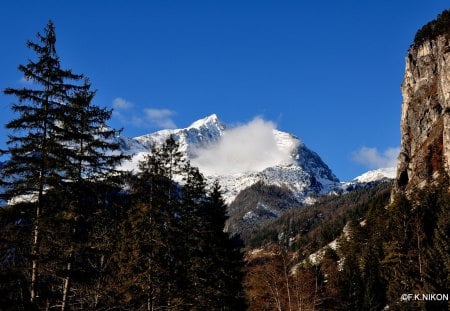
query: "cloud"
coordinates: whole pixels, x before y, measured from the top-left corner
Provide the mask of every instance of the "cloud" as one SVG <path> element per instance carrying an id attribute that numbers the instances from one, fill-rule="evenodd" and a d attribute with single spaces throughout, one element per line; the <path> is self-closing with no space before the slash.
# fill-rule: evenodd
<path id="1" fill-rule="evenodd" d="M 114 109 L 117 110 L 126 110 L 130 109 L 134 107 L 133 103 L 130 102 L 120 97 L 118 97 L 114 99 L 112 103 Z"/>
<path id="2" fill-rule="evenodd" d="M 168 109 L 145 108 L 140 110 L 135 107 L 134 103 L 120 97 L 116 97 L 112 102 L 113 109 L 113 116 L 120 121 L 123 125 L 143 129 L 169 129 L 176 128 L 176 125 L 171 117 L 176 113 Z"/>
<path id="3" fill-rule="evenodd" d="M 171 118 L 175 113 L 172 111 L 168 109 L 160 109 L 146 108 L 145 110 L 144 108 L 145 116 L 146 120 L 155 126 L 166 129 L 171 129 L 176 128 L 176 126 L 174 122 Z"/>
<path id="4" fill-rule="evenodd" d="M 393 148 L 389 148 L 381 152 L 375 148 L 365 147 L 361 147 L 358 151 L 354 152 L 352 158 L 355 162 L 367 167 L 371 169 L 385 168 L 390 167 L 395 167 L 397 163 L 397 158 L 399 154 L 400 148 L 397 147 Z"/>
<path id="5" fill-rule="evenodd" d="M 268 167 L 283 163 L 288 163 L 293 160 L 288 153 L 279 150 L 273 131 L 275 128 L 275 124 L 258 117 L 249 123 L 227 130 L 218 142 L 205 148 L 194 150 L 194 157 L 192 160 L 192 164 L 199 167 L 201 171 L 207 174 L 216 174 L 227 175 L 247 171 L 260 171 Z"/>

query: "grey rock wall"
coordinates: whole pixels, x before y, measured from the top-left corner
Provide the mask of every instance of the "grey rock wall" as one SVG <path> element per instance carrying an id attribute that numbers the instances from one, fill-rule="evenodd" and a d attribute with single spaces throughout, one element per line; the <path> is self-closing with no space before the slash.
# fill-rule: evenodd
<path id="1" fill-rule="evenodd" d="M 403 97 L 401 123 L 401 129 L 402 137 L 400 154 L 398 160 L 397 175 L 392 194 L 392 199 L 398 191 L 405 191 L 407 195 L 418 188 L 422 188 L 426 185 L 435 182 L 443 172 L 449 174 L 450 170 L 450 43 L 447 35 L 441 35 L 433 39 L 425 41 L 420 44 L 411 46 L 406 58 L 406 65 L 404 78 L 401 89 Z"/>

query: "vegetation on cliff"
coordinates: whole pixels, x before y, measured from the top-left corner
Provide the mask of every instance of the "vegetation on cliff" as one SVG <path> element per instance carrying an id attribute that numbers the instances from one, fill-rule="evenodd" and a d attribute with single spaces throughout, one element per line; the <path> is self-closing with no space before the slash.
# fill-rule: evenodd
<path id="1" fill-rule="evenodd" d="M 433 20 L 425 25 L 419 30 L 417 32 L 415 36 L 413 45 L 418 45 L 424 42 L 424 41 L 433 39 L 438 36 L 450 33 L 450 10 L 445 10 L 438 15 L 436 19 Z"/>

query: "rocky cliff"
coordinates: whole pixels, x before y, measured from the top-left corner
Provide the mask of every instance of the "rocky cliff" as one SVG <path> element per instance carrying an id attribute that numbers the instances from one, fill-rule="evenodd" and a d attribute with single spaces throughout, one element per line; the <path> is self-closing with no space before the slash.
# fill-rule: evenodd
<path id="1" fill-rule="evenodd" d="M 449 14 L 439 16 L 438 19 L 425 26 L 419 31 L 414 44 L 410 47 L 406 59 L 406 68 L 402 88 L 403 100 L 401 122 L 401 130 L 402 134 L 401 149 L 398 161 L 397 176 L 393 191 L 393 196 L 400 191 L 404 191 L 408 194 L 417 187 L 422 188 L 426 185 L 435 182 L 441 173 L 450 174 L 450 31 L 446 28 L 436 28 L 437 25 L 450 23 L 446 20 L 443 24 L 442 18 L 447 18 Z"/>

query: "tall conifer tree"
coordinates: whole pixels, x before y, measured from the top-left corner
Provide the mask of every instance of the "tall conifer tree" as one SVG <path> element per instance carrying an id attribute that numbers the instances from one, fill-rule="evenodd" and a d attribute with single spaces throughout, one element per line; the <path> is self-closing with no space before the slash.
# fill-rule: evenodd
<path id="1" fill-rule="evenodd" d="M 35 61 L 31 60 L 25 65 L 20 65 L 18 69 L 24 74 L 24 78 L 32 82 L 32 86 L 19 89 L 11 88 L 4 89 L 5 94 L 15 96 L 18 101 L 12 105 L 12 110 L 19 116 L 5 125 L 11 132 L 7 141 L 8 149 L 1 153 L 10 157 L 2 169 L 2 181 L 4 188 L 3 198 L 7 200 L 18 198 L 22 200 L 32 199 L 34 207 L 33 215 L 28 215 L 32 221 L 31 254 L 31 267 L 29 285 L 29 300 L 33 304 L 38 296 L 37 287 L 39 272 L 41 228 L 40 223 L 42 215 L 46 213 L 47 204 L 44 194 L 47 189 L 60 185 L 63 178 L 60 156 L 65 146 L 56 139 L 56 135 L 60 130 L 58 120 L 63 108 L 63 103 L 68 100 L 72 92 L 78 89 L 77 85 L 72 83 L 78 81 L 83 76 L 74 74 L 69 70 L 62 69 L 55 47 L 56 41 L 55 29 L 53 23 L 49 21 L 42 35 L 38 33 L 38 42 L 27 41 L 27 46 L 38 56 Z"/>
<path id="2" fill-rule="evenodd" d="M 28 226 L 30 243 L 20 243 L 26 246 L 17 249 L 29 248 L 22 255 L 23 274 L 29 288 L 25 298 L 31 305 L 51 307 L 57 305 L 64 311 L 68 305 L 71 284 L 75 284 L 73 275 L 88 275 L 87 262 L 94 262 L 96 245 L 94 232 L 98 229 L 98 223 L 109 223 L 106 209 L 108 193 L 116 183 L 111 179 L 120 176 L 114 168 L 123 158 L 114 139 L 117 132 L 106 125 L 111 115 L 111 111 L 92 104 L 95 92 L 91 91 L 89 82 L 79 83 L 84 77 L 61 68 L 55 45 L 56 37 L 54 24 L 50 21 L 42 34 L 38 34 L 38 43 L 28 41 L 27 46 L 37 54 L 37 59 L 19 67 L 25 78 L 31 81 L 31 86 L 20 89 L 7 88 L 4 92 L 17 98 L 17 103 L 12 104 L 12 110 L 19 116 L 5 125 L 10 131 L 7 150 L 1 152 L 10 158 L 2 168 L 3 199 L 8 202 L 7 212 L 16 217 L 0 228 L 14 233 L 14 226 L 11 222 Z M 11 241 L 1 246 L 7 249 L 17 248 Z M 29 257 L 31 268 L 25 268 Z M 22 242 L 28 237 L 17 237 Z"/>
<path id="3" fill-rule="evenodd" d="M 88 262 L 101 261 L 103 254 L 98 245 L 98 237 L 94 235 L 100 225 L 109 219 L 106 195 L 118 185 L 117 180 L 123 174 L 114 169 L 124 157 L 119 151 L 119 144 L 113 139 L 118 133 L 106 125 L 111 115 L 110 110 L 97 106 L 92 103 L 95 92 L 90 90 L 90 83 L 86 79 L 83 86 L 75 92 L 65 106 L 64 114 L 60 116 L 60 126 L 62 131 L 58 138 L 65 146 L 64 153 L 61 155 L 65 177 L 63 190 L 63 194 L 67 199 L 66 209 L 62 210 L 60 232 L 67 232 L 66 238 L 60 240 L 61 248 L 67 250 L 63 254 L 65 269 L 62 293 L 62 310 L 66 307 L 70 288 L 73 281 L 73 275 L 85 275 L 78 280 L 89 278 L 86 274 L 90 271 Z M 102 239 L 111 238 L 103 236 Z M 91 258 L 84 258 L 91 255 Z"/>

